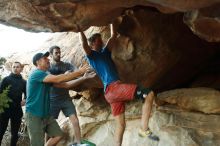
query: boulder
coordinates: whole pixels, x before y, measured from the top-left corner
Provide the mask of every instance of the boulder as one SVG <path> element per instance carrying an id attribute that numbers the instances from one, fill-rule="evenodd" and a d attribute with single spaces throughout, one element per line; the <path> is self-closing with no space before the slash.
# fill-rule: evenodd
<path id="1" fill-rule="evenodd" d="M 48 31 L 52 32 L 73 31 L 77 31 L 76 25 L 81 25 L 83 29 L 87 29 L 88 27 L 96 25 L 97 26 L 105 25 L 111 22 L 115 18 L 122 14 L 126 9 L 131 8 L 137 6 L 150 7 L 154 7 L 165 13 L 178 12 L 182 12 L 195 9 L 206 7 L 215 4 L 219 2 L 219 0 L 211 0 L 213 1 L 203 0 L 199 1 L 193 0 L 189 1 L 189 0 L 172 1 L 162 0 L 157 1 L 149 0 L 138 0 L 134 1 L 120 0 L 107 1 L 107 0 L 102 1 L 98 0 L 93 1 L 89 0 L 84 1 L 76 0 L 64 0 L 62 1 L 58 0 L 54 1 L 42 0 L 33 0 L 29 1 L 21 0 L 19 2 L 15 0 L 5 0 L 0 2 L 0 18 L 1 22 L 5 24 L 14 26 L 25 29 L 31 31 Z"/>
<path id="2" fill-rule="evenodd" d="M 159 146 L 165 145 L 170 146 L 182 145 L 183 146 L 218 146 L 220 143 L 220 136 L 218 128 L 219 128 L 218 123 L 219 119 L 219 115 L 210 115 L 197 112 L 192 112 L 178 109 L 178 108 L 167 106 L 166 107 L 162 106 L 164 107 L 159 107 L 153 114 L 150 121 L 150 126 L 152 130 L 160 137 Z"/>
<path id="3" fill-rule="evenodd" d="M 208 114 L 219 114 L 220 112 L 220 92 L 216 90 L 207 88 L 187 88 L 185 89 L 178 89 L 164 92 L 159 94 L 156 100 L 159 103 L 157 104 L 165 103 L 178 106 L 179 107 L 182 109 L 188 110 L 191 111 L 197 111 L 202 112 Z"/>
<path id="4" fill-rule="evenodd" d="M 219 7 L 220 9 L 220 4 L 216 4 L 209 7 L 199 9 L 190 11 L 185 13 L 184 16 L 184 22 L 189 26 L 193 33 L 197 35 L 201 38 L 210 42 L 220 42 L 220 14 Z"/>

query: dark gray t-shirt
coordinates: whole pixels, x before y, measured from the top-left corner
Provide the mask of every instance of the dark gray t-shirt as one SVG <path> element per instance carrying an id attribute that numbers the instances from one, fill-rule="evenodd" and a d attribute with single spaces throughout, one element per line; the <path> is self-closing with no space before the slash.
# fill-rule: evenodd
<path id="1" fill-rule="evenodd" d="M 61 60 L 61 62 L 54 64 L 51 63 L 50 66 L 49 72 L 54 75 L 64 74 L 67 71 L 74 71 L 75 68 L 74 67 L 72 64 L 66 62 L 62 62 Z M 70 97 L 69 92 L 69 90 L 61 88 L 52 87 L 51 90 L 50 94 L 50 98 L 53 102 L 53 100 L 58 100 L 68 98 Z"/>

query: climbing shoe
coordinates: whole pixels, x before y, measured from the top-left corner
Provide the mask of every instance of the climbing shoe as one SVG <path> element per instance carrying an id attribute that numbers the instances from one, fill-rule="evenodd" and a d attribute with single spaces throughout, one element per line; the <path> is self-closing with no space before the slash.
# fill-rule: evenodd
<path id="1" fill-rule="evenodd" d="M 138 133 L 140 137 L 146 137 L 150 138 L 150 139 L 155 141 L 159 141 L 159 137 L 153 134 L 150 129 L 145 130 L 145 131 L 140 129 Z"/>

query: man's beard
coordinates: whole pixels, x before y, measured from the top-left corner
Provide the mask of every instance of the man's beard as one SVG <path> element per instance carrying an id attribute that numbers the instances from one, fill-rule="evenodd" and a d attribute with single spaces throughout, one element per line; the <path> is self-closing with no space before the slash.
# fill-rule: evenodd
<path id="1" fill-rule="evenodd" d="M 53 59 L 57 62 L 60 62 L 60 58 L 55 58 Z"/>

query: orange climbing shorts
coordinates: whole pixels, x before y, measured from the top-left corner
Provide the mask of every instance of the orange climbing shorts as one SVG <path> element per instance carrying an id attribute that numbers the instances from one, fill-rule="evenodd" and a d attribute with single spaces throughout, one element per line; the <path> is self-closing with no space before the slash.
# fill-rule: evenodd
<path id="1" fill-rule="evenodd" d="M 110 104 L 112 111 L 113 116 L 115 116 L 120 115 L 120 114 L 125 112 L 125 102 L 128 101 L 133 100 L 136 91 L 137 85 L 135 84 L 125 84 L 120 81 L 115 81 L 107 86 L 105 93 L 105 97 L 108 103 Z"/>

